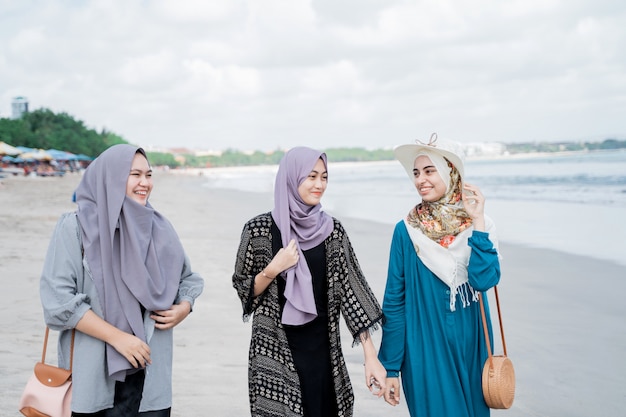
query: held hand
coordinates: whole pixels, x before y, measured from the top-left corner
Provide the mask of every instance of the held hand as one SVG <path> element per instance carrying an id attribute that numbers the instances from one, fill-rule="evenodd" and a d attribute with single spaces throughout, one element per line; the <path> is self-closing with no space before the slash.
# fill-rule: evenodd
<path id="1" fill-rule="evenodd" d="M 134 368 L 142 368 L 151 363 L 150 352 L 150 348 L 147 344 L 137 337 L 125 332 L 119 331 L 109 343 L 113 348 L 127 359 Z"/>
<path id="2" fill-rule="evenodd" d="M 153 312 L 150 317 L 155 321 L 155 328 L 162 330 L 173 328 L 185 319 L 191 313 L 191 306 L 188 301 L 184 301 L 179 304 L 174 304 L 167 310 L 162 310 Z"/>
<path id="3" fill-rule="evenodd" d="M 266 268 L 267 274 L 271 273 L 275 276 L 288 269 L 294 266 L 298 262 L 299 258 L 298 248 L 294 239 L 292 239 L 286 247 L 280 249 Z"/>
<path id="4" fill-rule="evenodd" d="M 399 378 L 394 377 L 392 378 L 386 378 L 386 389 L 384 393 L 384 398 L 386 402 L 393 406 L 399 405 L 400 399 L 400 387 Z"/>
<path id="5" fill-rule="evenodd" d="M 372 394 L 379 398 L 384 395 L 385 391 L 387 387 L 386 380 L 386 370 L 380 362 L 377 357 L 373 357 L 370 359 L 366 359 L 365 366 L 365 381 L 368 388 Z"/>

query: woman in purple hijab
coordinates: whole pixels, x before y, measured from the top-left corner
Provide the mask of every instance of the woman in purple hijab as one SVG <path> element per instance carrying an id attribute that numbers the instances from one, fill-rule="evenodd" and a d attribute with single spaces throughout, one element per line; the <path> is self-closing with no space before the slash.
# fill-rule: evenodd
<path id="1" fill-rule="evenodd" d="M 124 416 L 166 417 L 170 415 L 172 399 L 172 381 L 173 328 L 188 316 L 195 300 L 203 291 L 203 279 L 193 272 L 174 228 L 148 201 L 153 187 L 152 170 L 143 149 L 128 145 L 115 145 L 105 151 L 88 166 L 76 191 L 77 211 L 61 216 L 50 243 L 40 283 L 40 292 L 46 323 L 50 328 L 61 331 L 59 353 L 59 365 L 69 369 L 71 329 L 75 329 L 72 370 L 73 388 L 71 409 L 73 416 L 119 417 Z"/>
<path id="2" fill-rule="evenodd" d="M 255 217 L 247 222 L 243 229 L 233 277 L 233 285 L 241 299 L 245 321 L 253 315 L 252 336 L 249 353 L 249 387 L 251 416 L 305 416 L 310 417 L 353 416 L 354 397 L 342 351 L 339 332 L 339 317 L 343 316 L 355 344 L 363 345 L 366 386 L 376 395 L 380 396 L 384 387 L 386 372 L 377 358 L 376 350 L 369 335 L 382 323 L 382 311 L 361 270 L 347 235 L 340 222 L 322 211 L 320 202 L 328 182 L 327 161 L 324 153 L 305 147 L 296 147 L 286 153 L 280 163 L 276 177 L 273 210 Z"/>

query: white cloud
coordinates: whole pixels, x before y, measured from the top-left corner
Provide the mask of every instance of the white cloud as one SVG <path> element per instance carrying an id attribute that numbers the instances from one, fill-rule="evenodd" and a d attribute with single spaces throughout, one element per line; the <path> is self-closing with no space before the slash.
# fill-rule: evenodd
<path id="1" fill-rule="evenodd" d="M 219 21 L 230 17 L 237 13 L 240 8 L 244 6 L 243 2 L 234 0 L 224 1 L 212 1 L 180 0 L 174 1 L 168 0 L 159 0 L 154 2 L 155 12 L 162 18 L 179 22 L 179 23 L 188 22 L 199 22 L 205 24 L 209 24 L 213 21 Z"/>
<path id="2" fill-rule="evenodd" d="M 124 63 L 118 72 L 120 80 L 123 84 L 125 88 L 141 88 L 147 86 L 157 88 L 161 85 L 166 85 L 176 81 L 174 75 L 177 71 L 175 57 L 168 51 L 163 51 L 155 54 L 133 57 Z"/>
<path id="3" fill-rule="evenodd" d="M 259 78 L 256 70 L 252 68 L 245 68 L 232 65 L 219 68 L 212 65 L 208 62 L 200 60 L 191 60 L 183 62 L 183 65 L 190 75 L 187 94 L 193 94 L 193 90 L 200 93 L 198 98 L 202 101 L 202 96 L 213 101 L 217 100 L 230 96 L 252 96 L 258 93 L 261 87 Z"/>
<path id="4" fill-rule="evenodd" d="M 44 107 L 71 114 L 89 126 L 110 129 L 134 143 L 145 145 L 261 149 L 307 144 L 311 146 L 388 146 L 436 132 L 463 141 L 494 140 L 518 141 L 626 137 L 626 55 L 626 4 L 612 0 L 522 0 L 460 2 L 449 0 L 270 0 L 261 2 L 249 0 L 120 1 L 100 0 L 69 2 L 25 0 L 0 4 L 0 116 L 9 116 L 12 96 L 28 96 L 32 108 Z"/>
<path id="5" fill-rule="evenodd" d="M 365 83 L 361 78 L 357 67 L 350 61 L 343 60 L 325 66 L 307 69 L 303 71 L 301 86 L 301 96 L 310 96 L 326 98 L 331 98 L 336 95 L 343 96 L 350 94 L 357 93 L 366 89 Z"/>

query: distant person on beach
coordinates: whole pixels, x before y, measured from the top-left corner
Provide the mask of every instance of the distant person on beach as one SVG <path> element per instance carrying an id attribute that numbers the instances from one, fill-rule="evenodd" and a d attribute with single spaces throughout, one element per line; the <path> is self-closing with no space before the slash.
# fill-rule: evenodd
<path id="1" fill-rule="evenodd" d="M 385 399 L 391 405 L 400 404 L 400 377 L 410 416 L 484 417 L 491 414 L 482 395 L 481 378 L 483 365 L 488 355 L 483 332 L 478 292 L 485 291 L 497 284 L 500 278 L 500 266 L 494 224 L 484 213 L 485 198 L 478 187 L 464 182 L 463 154 L 458 143 L 441 141 L 433 134 L 428 144 L 417 143 L 396 147 L 393 152 L 413 181 L 421 200 L 396 226 L 391 244 L 387 281 L 383 303 L 385 319 L 379 357 L 387 372 Z"/>
<path id="2" fill-rule="evenodd" d="M 341 312 L 353 339 L 353 344 L 362 344 L 366 386 L 376 395 L 381 396 L 386 374 L 379 360 L 370 335 L 382 322 L 382 311 L 360 268 L 347 234 L 340 222 L 322 211 L 320 201 L 327 187 L 328 176 L 326 154 L 309 148 L 297 146 L 285 154 L 280 163 L 275 182 L 273 211 L 253 217 L 244 226 L 236 260 L 233 284 L 242 302 L 244 321 L 253 315 L 252 336 L 249 353 L 249 391 L 251 416 L 305 416 L 310 417 L 353 416 L 354 397 L 341 347 L 339 329 Z"/>
<path id="3" fill-rule="evenodd" d="M 124 417 L 134 416 L 155 417 L 170 417 L 172 401 L 173 328 L 188 316 L 195 300 L 203 290 L 204 280 L 191 270 L 190 264 L 173 226 L 148 201 L 153 187 L 152 170 L 143 149 L 128 145 L 115 145 L 103 152 L 86 170 L 76 191 L 77 211 L 62 215 L 56 227 L 48 250 L 40 283 L 40 293 L 46 323 L 50 328 L 61 331 L 59 354 L 59 365 L 69 369 L 71 330 L 76 328 L 72 370 L 73 388 L 71 409 L 73 416 Z"/>

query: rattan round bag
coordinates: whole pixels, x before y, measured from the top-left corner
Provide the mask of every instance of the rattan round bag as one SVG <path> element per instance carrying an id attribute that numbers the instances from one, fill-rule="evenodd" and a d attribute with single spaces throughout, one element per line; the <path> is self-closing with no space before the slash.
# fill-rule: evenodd
<path id="1" fill-rule="evenodd" d="M 503 355 L 493 355 L 489 337 L 484 304 L 482 294 L 479 293 L 479 298 L 483 328 L 488 355 L 488 357 L 483 367 L 482 380 L 482 388 L 484 400 L 488 406 L 493 409 L 507 409 L 511 407 L 513 403 L 515 392 L 515 374 L 512 362 L 507 356 L 506 344 L 504 336 L 497 286 L 494 286 L 501 334 L 504 353 Z"/>
<path id="2" fill-rule="evenodd" d="M 486 360 L 483 370 L 482 377 L 482 388 L 485 401 L 490 408 L 495 409 L 507 409 L 511 407 L 513 403 L 515 392 L 515 374 L 512 362 L 507 356 L 492 356 Z"/>

